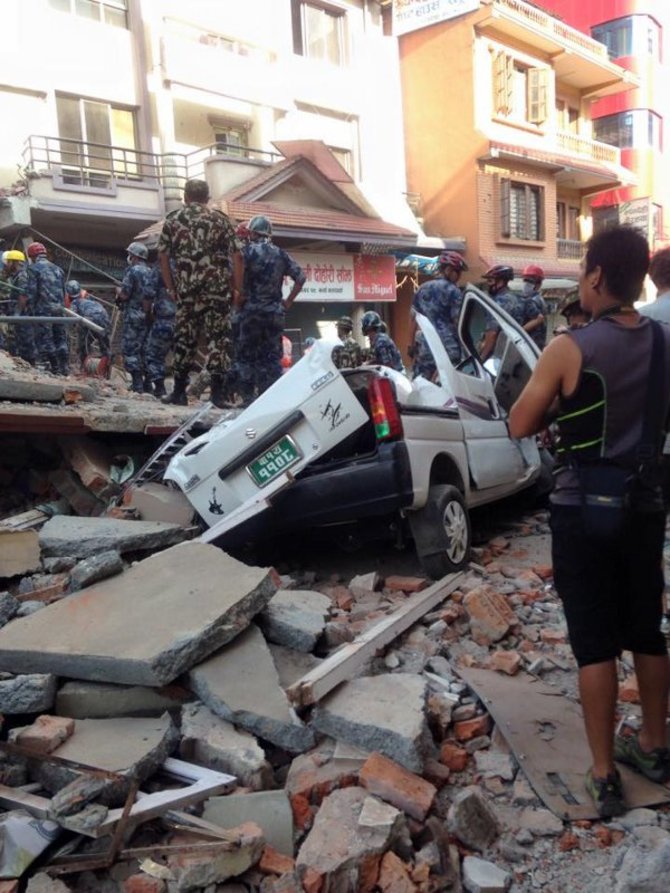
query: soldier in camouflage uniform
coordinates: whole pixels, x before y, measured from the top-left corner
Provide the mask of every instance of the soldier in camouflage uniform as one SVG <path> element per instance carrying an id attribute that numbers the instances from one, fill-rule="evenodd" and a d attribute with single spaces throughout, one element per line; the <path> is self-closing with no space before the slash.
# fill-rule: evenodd
<path id="1" fill-rule="evenodd" d="M 146 361 L 147 376 L 152 385 L 154 397 L 164 397 L 166 393 L 164 384 L 165 374 L 165 363 L 166 357 L 174 342 L 176 306 L 170 295 L 164 282 L 160 268 L 156 267 L 153 271 L 155 296 L 151 311 L 151 325 L 148 336 L 145 355 Z"/>
<path id="2" fill-rule="evenodd" d="M 333 362 L 337 368 L 355 368 L 359 366 L 363 363 L 363 350 L 356 340 L 352 337 L 353 327 L 353 320 L 348 316 L 342 316 L 337 322 L 337 335 L 343 344 L 334 348 L 332 355 Z"/>
<path id="3" fill-rule="evenodd" d="M 10 287 L 9 293 L 13 303 L 12 316 L 30 316 L 34 315 L 29 293 L 28 273 L 23 252 L 16 250 L 10 250 L 4 253 L 5 262 L 4 267 L 5 280 Z M 35 334 L 35 324 L 24 324 L 13 326 L 13 353 L 34 366 L 36 359 Z"/>
<path id="4" fill-rule="evenodd" d="M 210 400 L 217 406 L 224 406 L 224 377 L 230 366 L 230 335 L 231 279 L 233 293 L 239 293 L 241 282 L 241 267 L 234 229 L 228 217 L 216 209 L 208 208 L 209 190 L 205 181 L 189 180 L 184 188 L 184 207 L 167 214 L 158 244 L 160 267 L 168 292 L 176 304 L 174 351 L 174 390 L 163 401 L 186 406 L 188 378 L 197 348 L 199 336 L 202 332 L 207 342 L 208 359 L 205 365 L 211 376 Z M 176 273 L 173 278 L 169 260 L 174 260 Z"/>
<path id="5" fill-rule="evenodd" d="M 128 247 L 128 266 L 117 294 L 117 304 L 123 311 L 122 348 L 125 368 L 132 376 L 131 390 L 136 393 L 151 392 L 151 387 L 146 376 L 146 343 L 149 331 L 151 306 L 155 295 L 152 269 L 147 265 L 148 249 L 143 243 L 133 242 Z"/>
<path id="6" fill-rule="evenodd" d="M 361 322 L 362 331 L 369 339 L 371 345 L 369 363 L 387 366 L 401 372 L 405 371 L 401 355 L 397 347 L 389 335 L 382 331 L 383 322 L 378 314 L 373 311 L 367 311 L 363 316 Z"/>
<path id="7" fill-rule="evenodd" d="M 110 355 L 110 318 L 107 311 L 100 302 L 83 289 L 77 280 L 70 280 L 65 284 L 66 304 L 69 297 L 69 309 L 86 319 L 103 328 L 104 332 L 96 332 L 82 325 L 78 325 L 77 340 L 77 349 L 81 364 L 91 352 L 94 342 L 102 358 Z"/>
<path id="8" fill-rule="evenodd" d="M 28 270 L 28 291 L 32 310 L 35 316 L 56 316 L 63 315 L 64 297 L 64 273 L 60 268 L 48 260 L 45 246 L 39 242 L 32 242 L 27 249 L 27 253 L 32 262 Z M 69 347 L 65 325 L 41 323 L 35 325 L 35 341 L 37 362 L 48 363 L 55 374 L 67 375 L 69 371 Z"/>
<path id="9" fill-rule="evenodd" d="M 511 315 L 519 325 L 524 326 L 524 308 L 522 299 L 509 289 L 509 283 L 514 277 L 514 272 L 511 266 L 500 264 L 492 267 L 483 275 L 488 284 L 488 293 L 501 308 Z M 487 317 L 483 340 L 480 350 L 480 359 L 485 362 L 493 353 L 500 327 L 492 316 Z"/>
<path id="10" fill-rule="evenodd" d="M 243 271 L 243 285 L 240 318 L 240 331 L 237 349 L 237 365 L 239 376 L 239 393 L 246 404 L 266 390 L 281 376 L 282 336 L 285 314 L 303 287 L 306 278 L 304 272 L 288 253 L 271 242 L 271 222 L 263 216 L 255 216 L 248 224 L 249 240 L 242 249 Z M 286 299 L 282 299 L 282 285 L 286 275 L 295 283 Z"/>
<path id="11" fill-rule="evenodd" d="M 425 283 L 415 292 L 412 308 L 413 312 L 412 331 L 414 336 L 412 348 L 413 366 L 413 377 L 420 375 L 431 381 L 436 372 L 436 365 L 431 351 L 423 335 L 417 325 L 415 314 L 419 313 L 428 318 L 435 328 L 451 362 L 455 365 L 461 360 L 461 348 L 457 333 L 457 324 L 462 301 L 462 296 L 457 284 L 462 272 L 468 269 L 467 265 L 459 252 L 447 250 L 440 255 L 438 261 L 440 278 Z"/>

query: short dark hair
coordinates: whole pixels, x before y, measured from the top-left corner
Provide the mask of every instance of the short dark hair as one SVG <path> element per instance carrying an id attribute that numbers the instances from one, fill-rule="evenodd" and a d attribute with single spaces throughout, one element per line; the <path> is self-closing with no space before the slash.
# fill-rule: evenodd
<path id="1" fill-rule="evenodd" d="M 200 203 L 205 203 L 209 200 L 210 194 L 208 185 L 206 181 L 193 179 L 186 182 L 184 190 L 184 196 L 188 199 Z"/>
<path id="2" fill-rule="evenodd" d="M 649 246 L 647 240 L 640 230 L 630 226 L 614 226 L 597 233 L 587 243 L 584 269 L 587 274 L 599 266 L 602 271 L 607 288 L 611 295 L 623 303 L 632 304 L 639 299 L 644 279 L 649 267 Z"/>
<path id="3" fill-rule="evenodd" d="M 670 288 L 670 248 L 665 248 L 656 252 L 651 259 L 649 266 L 649 275 L 657 289 L 666 289 Z"/>

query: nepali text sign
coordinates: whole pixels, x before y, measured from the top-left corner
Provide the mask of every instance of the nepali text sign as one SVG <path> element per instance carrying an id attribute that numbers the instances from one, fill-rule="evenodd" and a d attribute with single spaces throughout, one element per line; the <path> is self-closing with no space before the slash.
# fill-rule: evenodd
<path id="1" fill-rule="evenodd" d="M 392 12 L 393 34 L 397 36 L 440 22 L 447 20 L 477 9 L 480 5 L 479 0 L 393 0 Z"/>
<path id="2" fill-rule="evenodd" d="M 383 255 L 377 256 L 346 254 L 323 254 L 294 252 L 292 256 L 301 267 L 306 277 L 305 285 L 296 300 L 317 302 L 392 301 L 396 300 L 395 259 L 391 256 Z M 284 283 L 284 295 L 289 294 L 292 284 L 290 279 Z"/>
<path id="3" fill-rule="evenodd" d="M 639 229 L 649 241 L 650 235 L 650 198 L 644 197 L 624 202 L 619 205 L 619 223 L 623 225 L 633 226 Z"/>

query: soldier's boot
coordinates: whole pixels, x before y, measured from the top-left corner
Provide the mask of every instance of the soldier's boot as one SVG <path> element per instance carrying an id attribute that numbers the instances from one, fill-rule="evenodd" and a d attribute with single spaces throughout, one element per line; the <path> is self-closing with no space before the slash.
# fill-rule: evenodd
<path id="1" fill-rule="evenodd" d="M 132 371 L 131 374 L 132 381 L 130 391 L 137 393 L 144 393 L 144 388 L 143 376 L 141 371 Z"/>
<path id="2" fill-rule="evenodd" d="M 148 374 L 145 374 L 143 380 L 143 393 L 153 394 L 152 382 Z"/>
<path id="3" fill-rule="evenodd" d="M 210 390 L 210 400 L 217 408 L 225 408 L 224 379 L 224 375 L 221 373 L 211 373 Z"/>
<path id="4" fill-rule="evenodd" d="M 70 375 L 70 367 L 68 358 L 65 356 L 61 356 L 59 359 L 59 370 L 61 375 L 66 376 Z"/>
<path id="5" fill-rule="evenodd" d="M 166 396 L 166 391 L 164 381 L 163 379 L 158 379 L 153 381 L 153 393 L 155 397 L 160 398 Z"/>
<path id="6" fill-rule="evenodd" d="M 56 375 L 60 374 L 60 367 L 59 360 L 57 355 L 49 355 L 48 361 L 51 372 Z"/>
<path id="7" fill-rule="evenodd" d="M 174 379 L 174 386 L 172 392 L 161 399 L 164 404 L 171 404 L 184 406 L 188 405 L 188 400 L 186 392 L 186 388 L 188 384 L 188 376 L 184 375 L 176 375 Z"/>

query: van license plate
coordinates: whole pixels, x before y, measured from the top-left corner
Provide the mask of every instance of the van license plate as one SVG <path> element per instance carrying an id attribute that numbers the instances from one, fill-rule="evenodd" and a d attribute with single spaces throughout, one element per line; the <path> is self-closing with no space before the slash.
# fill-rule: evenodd
<path id="1" fill-rule="evenodd" d="M 259 457 L 246 466 L 246 470 L 258 487 L 263 487 L 296 463 L 302 456 L 293 439 L 287 435 L 282 438 Z"/>

